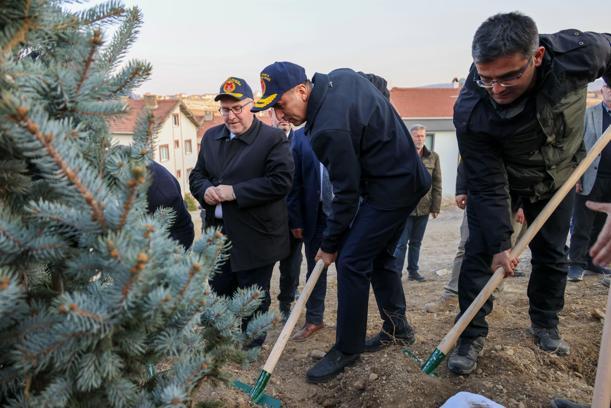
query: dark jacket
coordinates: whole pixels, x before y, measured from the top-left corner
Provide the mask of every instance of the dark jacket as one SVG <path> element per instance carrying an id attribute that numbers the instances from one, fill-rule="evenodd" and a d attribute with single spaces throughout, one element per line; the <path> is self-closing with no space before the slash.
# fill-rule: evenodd
<path id="1" fill-rule="evenodd" d="M 246 270 L 268 265 L 287 256 L 289 252 L 289 238 L 287 208 L 285 198 L 290 189 L 293 171 L 293 163 L 289 149 L 289 143 L 283 131 L 265 125 L 255 118 L 251 127 L 246 133 L 230 141 L 228 128 L 224 125 L 219 125 L 208 130 L 203 137 L 197 163 L 189 178 L 191 192 L 206 210 L 206 225 L 215 225 L 214 215 L 215 207 L 206 204 L 203 197 L 207 188 L 221 184 L 232 185 L 237 200 L 222 203 L 223 219 L 223 227 L 232 244 L 230 255 L 231 267 L 233 271 Z"/>
<path id="2" fill-rule="evenodd" d="M 466 176 L 464 172 L 464 165 L 461 157 L 457 170 L 456 181 L 455 192 L 455 196 L 462 195 L 467 195 L 467 185 Z"/>
<path id="3" fill-rule="evenodd" d="M 440 212 L 442 193 L 442 178 L 440 166 L 440 162 L 438 154 L 429 150 L 424 145 L 421 159 L 425 167 L 431 176 L 432 178 L 432 186 L 419 202 L 416 208 L 411 215 L 414 216 L 423 216 Z"/>
<path id="4" fill-rule="evenodd" d="M 518 120 L 508 122 L 517 132 L 508 132 L 506 127 L 495 126 L 494 117 L 484 112 L 490 112 L 492 104 L 488 93 L 473 82 L 479 77 L 473 65 L 455 106 L 454 119 L 460 152 L 464 162 L 467 177 L 468 201 L 469 212 L 490 221 L 490 227 L 485 229 L 479 242 L 472 241 L 472 247 L 494 254 L 510 248 L 511 226 L 508 207 L 510 191 L 532 202 L 548 198 L 567 180 L 583 154 L 583 133 L 586 90 L 587 83 L 603 75 L 611 75 L 611 34 L 583 33 L 576 30 L 567 30 L 554 34 L 540 36 L 540 43 L 546 50 L 542 65 L 537 68 L 535 88 L 524 96 L 523 123 Z"/>
<path id="5" fill-rule="evenodd" d="M 164 207 L 172 209 L 175 213 L 175 217 L 169 229 L 170 235 L 173 239 L 177 241 L 186 249 L 190 248 L 194 239 L 194 226 L 190 214 L 186 208 L 178 181 L 167 169 L 157 162 L 151 161 L 148 167 L 150 173 L 152 177 L 152 183 L 148 189 L 147 195 L 148 213 L 154 213 L 159 207 Z"/>
<path id="6" fill-rule="evenodd" d="M 308 242 L 311 240 L 316 229 L 320 209 L 321 187 L 321 182 L 320 163 L 312 149 L 309 140 L 305 134 L 303 129 L 294 130 L 291 146 L 295 166 L 295 170 L 292 189 L 288 196 L 287 200 L 289 215 L 289 228 L 294 229 L 299 228 L 303 229 L 304 241 Z"/>
<path id="7" fill-rule="evenodd" d="M 321 247 L 326 252 L 336 252 L 341 238 L 346 231 L 356 213 L 360 197 L 378 209 L 394 209 L 414 206 L 430 187 L 431 178 L 418 156 L 406 126 L 389 102 L 366 78 L 349 69 L 338 69 L 327 75 L 318 73 L 313 76 L 314 86 L 307 106 L 307 120 L 305 131 L 318 158 L 328 170 L 334 191 L 333 214 L 328 219 Z"/>

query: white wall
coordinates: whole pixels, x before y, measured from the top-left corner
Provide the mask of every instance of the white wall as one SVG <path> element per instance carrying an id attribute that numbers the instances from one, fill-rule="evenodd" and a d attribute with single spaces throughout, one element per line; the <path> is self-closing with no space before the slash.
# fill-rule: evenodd
<path id="1" fill-rule="evenodd" d="M 178 104 L 174 110 L 170 113 L 157 134 L 155 148 L 153 158 L 167 169 L 179 181 L 182 193 L 189 192 L 188 179 L 187 170 L 194 168 L 197 160 L 197 128 L 180 109 Z M 113 141 L 122 145 L 128 145 L 132 143 L 133 139 L 133 135 L 121 134 L 113 134 Z M 163 161 L 160 160 L 159 146 L 168 144 L 169 152 L 169 160 Z M 185 153 L 185 141 L 191 140 L 192 151 L 189 155 Z M 172 116 L 174 114 L 179 114 L 179 126 L 174 126 Z M 179 148 L 174 147 L 174 140 L 179 141 Z M 178 170 L 180 170 L 180 178 L 178 175 Z"/>
<path id="2" fill-rule="evenodd" d="M 444 197 L 453 197 L 455 194 L 456 175 L 458 162 L 459 153 L 456 136 L 455 132 L 445 131 L 435 131 L 434 151 L 439 155 L 442 175 L 442 193 Z"/>

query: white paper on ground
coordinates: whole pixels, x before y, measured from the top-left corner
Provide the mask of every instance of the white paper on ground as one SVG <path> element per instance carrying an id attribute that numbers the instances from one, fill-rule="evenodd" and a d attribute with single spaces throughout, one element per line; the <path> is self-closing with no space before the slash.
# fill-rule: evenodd
<path id="1" fill-rule="evenodd" d="M 503 408 L 505 407 L 483 396 L 464 391 L 458 393 L 449 399 L 443 404 L 441 408 Z"/>

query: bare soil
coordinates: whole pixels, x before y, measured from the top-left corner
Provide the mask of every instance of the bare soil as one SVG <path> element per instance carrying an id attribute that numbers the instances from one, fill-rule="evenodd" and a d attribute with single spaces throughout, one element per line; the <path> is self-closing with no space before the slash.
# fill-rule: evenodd
<path id="1" fill-rule="evenodd" d="M 529 326 L 527 288 L 530 269 L 529 254 L 525 254 L 519 268 L 527 273 L 525 277 L 509 278 L 488 319 L 490 330 L 477 370 L 469 376 L 457 376 L 450 373 L 443 361 L 434 378 L 420 373 L 418 363 L 405 355 L 399 345 L 391 346 L 377 353 L 363 354 L 360 361 L 326 384 L 314 385 L 306 382 L 305 373 L 317 361 L 310 356 L 311 351 L 326 351 L 334 344 L 337 301 L 337 285 L 335 271 L 330 270 L 325 315 L 325 328 L 303 343 L 289 342 L 266 389 L 267 394 L 279 399 L 284 407 L 438 407 L 458 391 L 467 391 L 483 395 L 507 407 L 548 407 L 551 398 L 562 397 L 580 401 L 591 401 L 603 321 L 599 314 L 604 315 L 608 290 L 601 285 L 599 275 L 586 275 L 583 282 L 567 284 L 564 309 L 560 317 L 560 331 L 571 346 L 571 355 L 561 357 L 544 352 L 537 348 L 528 332 Z M 458 242 L 462 211 L 448 207 L 438 218 L 429 221 L 421 252 L 420 269 L 427 280 L 421 283 L 403 282 L 408 308 L 408 317 L 417 332 L 416 341 L 410 348 L 420 359 L 425 360 L 452 326 L 456 313 L 455 306 L 436 314 L 423 311 L 424 304 L 438 298 L 447 280 Z M 245 407 L 249 405 L 247 395 L 230 387 L 221 386 L 214 389 L 204 387 L 196 395 L 196 401 L 220 400 L 222 407 Z M 229 369 L 234 376 L 244 382 L 254 384 L 262 366 L 282 327 L 278 326 L 270 333 L 257 363 L 246 369 Z M 381 323 L 374 297 L 370 292 L 368 334 L 373 335 L 380 329 Z M 272 291 L 272 308 L 277 311 L 278 274 L 275 270 Z M 305 275 L 305 260 L 302 266 L 302 286 Z"/>

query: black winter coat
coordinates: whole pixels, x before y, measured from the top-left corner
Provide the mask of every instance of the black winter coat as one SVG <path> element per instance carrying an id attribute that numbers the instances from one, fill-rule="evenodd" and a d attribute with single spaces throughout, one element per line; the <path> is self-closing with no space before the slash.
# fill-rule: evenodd
<path id="1" fill-rule="evenodd" d="M 236 200 L 222 203 L 223 221 L 224 230 L 231 242 L 230 262 L 233 271 L 246 270 L 268 265 L 286 257 L 289 252 L 289 237 L 287 208 L 285 199 L 291 187 L 294 166 L 288 140 L 282 131 L 265 125 L 255 118 L 251 127 L 247 132 L 231 140 L 225 124 L 209 129 L 203 136 L 197 163 L 189 177 L 191 192 L 206 210 L 206 225 L 214 225 L 214 217 L 215 207 L 205 203 L 204 194 L 207 188 L 221 184 L 233 186 Z"/>

